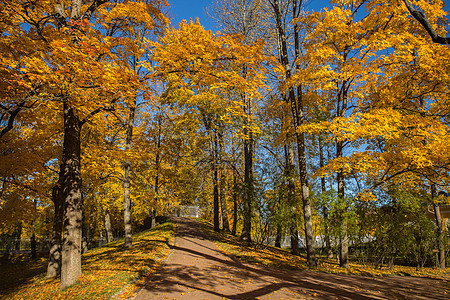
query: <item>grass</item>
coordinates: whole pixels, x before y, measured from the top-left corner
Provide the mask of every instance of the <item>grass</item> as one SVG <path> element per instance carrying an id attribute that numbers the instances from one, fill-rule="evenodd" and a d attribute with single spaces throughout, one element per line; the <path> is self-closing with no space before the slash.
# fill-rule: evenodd
<path id="1" fill-rule="evenodd" d="M 306 265 L 306 259 L 304 255 L 298 256 L 290 254 L 288 249 L 282 249 L 271 246 L 268 246 L 264 249 L 257 249 L 248 243 L 240 241 L 237 237 L 227 234 L 214 232 L 212 224 L 206 221 L 202 221 L 202 229 L 215 244 L 225 253 L 246 261 L 270 267 L 299 270 L 313 270 L 327 273 L 348 274 L 366 276 L 407 276 L 426 277 L 445 280 L 450 280 L 450 269 L 440 270 L 433 268 L 423 268 L 420 272 L 413 267 L 401 266 L 395 265 L 391 270 L 387 268 L 380 269 L 376 269 L 368 265 L 364 266 L 355 262 L 351 262 L 349 268 L 341 268 L 335 260 L 329 260 L 324 257 L 319 257 L 319 262 L 317 268 L 312 268 Z"/>
<path id="2" fill-rule="evenodd" d="M 120 299 L 124 299 L 130 297 L 145 277 L 152 273 L 167 255 L 174 240 L 174 226 L 173 222 L 167 222 L 152 229 L 133 235 L 133 249 L 123 249 L 123 240 L 116 241 L 90 251 L 82 256 L 82 267 L 83 273 L 77 284 L 63 291 L 59 291 L 59 279 L 45 279 L 47 261 L 44 257 L 33 260 L 25 256 L 16 256 L 2 259 L 0 277 L 0 299 L 31 299 L 35 300 L 48 299 L 108 299 L 115 295 Z"/>

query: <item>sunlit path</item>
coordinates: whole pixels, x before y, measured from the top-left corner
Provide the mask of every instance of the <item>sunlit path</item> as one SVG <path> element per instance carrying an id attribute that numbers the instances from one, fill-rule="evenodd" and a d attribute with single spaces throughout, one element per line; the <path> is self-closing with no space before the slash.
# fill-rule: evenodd
<path id="1" fill-rule="evenodd" d="M 200 229 L 200 224 L 193 220 L 182 218 L 176 219 L 178 229 L 176 243 L 164 266 L 144 284 L 134 299 L 264 299 L 446 299 L 443 289 L 445 284 L 440 281 L 425 278 L 399 277 L 379 278 L 350 276 L 313 272 L 271 269 L 237 261 L 221 252 L 214 243 L 206 239 Z"/>

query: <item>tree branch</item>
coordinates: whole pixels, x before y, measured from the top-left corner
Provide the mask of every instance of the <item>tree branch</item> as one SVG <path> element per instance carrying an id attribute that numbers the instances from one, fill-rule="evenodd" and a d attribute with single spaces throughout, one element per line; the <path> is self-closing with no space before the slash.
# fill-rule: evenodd
<path id="1" fill-rule="evenodd" d="M 109 106 L 104 107 L 100 107 L 90 112 L 84 119 L 80 121 L 80 124 L 81 126 L 85 124 L 90 118 L 94 116 L 98 113 L 103 111 L 104 112 L 110 112 L 115 110 L 114 105 L 118 98 L 114 98 L 116 99 L 113 99 L 109 105 Z"/>
<path id="2" fill-rule="evenodd" d="M 439 36 L 433 28 L 424 13 L 415 9 L 411 3 L 407 0 L 403 0 L 407 8 L 410 13 L 425 29 L 428 33 L 432 39 L 433 42 L 436 43 L 445 45 L 449 45 L 450 43 L 450 38 Z"/>
<path id="3" fill-rule="evenodd" d="M 90 20 L 91 17 L 95 10 L 100 6 L 108 2 L 110 0 L 94 0 L 90 6 L 87 9 L 83 15 L 82 19 L 85 19 Z"/>
<path id="4" fill-rule="evenodd" d="M 9 116 L 7 125 L 0 131 L 0 138 L 1 138 L 13 128 L 14 123 L 15 119 L 19 113 L 22 109 L 23 108 L 25 108 L 26 101 L 22 101 L 18 106 L 18 107 L 11 112 L 8 112 L 10 116 Z"/>

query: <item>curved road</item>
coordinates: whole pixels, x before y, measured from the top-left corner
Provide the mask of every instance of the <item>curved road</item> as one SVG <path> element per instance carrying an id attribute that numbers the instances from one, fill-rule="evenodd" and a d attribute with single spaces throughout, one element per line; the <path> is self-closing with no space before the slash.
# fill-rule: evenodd
<path id="1" fill-rule="evenodd" d="M 391 299 L 450 299 L 450 286 L 448 281 L 411 277 L 369 277 L 329 274 L 307 271 L 283 270 L 269 268 L 239 261 L 221 252 L 214 243 L 206 239 L 200 228 L 200 223 L 194 220 L 185 218 L 176 218 L 177 230 L 175 245 L 165 263 L 159 270 L 148 279 L 134 298 L 139 300 L 150 299 L 181 299 L 185 300 L 220 299 Z"/>

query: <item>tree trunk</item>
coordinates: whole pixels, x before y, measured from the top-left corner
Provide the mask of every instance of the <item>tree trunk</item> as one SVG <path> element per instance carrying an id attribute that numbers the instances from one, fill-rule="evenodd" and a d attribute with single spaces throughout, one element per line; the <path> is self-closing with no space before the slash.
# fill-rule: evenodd
<path id="1" fill-rule="evenodd" d="M 82 271 L 81 266 L 82 217 L 81 177 L 81 123 L 73 108 L 66 102 L 64 102 L 64 131 L 63 154 L 63 169 L 62 196 L 64 200 L 64 230 L 62 252 L 62 260 L 60 289 L 62 290 L 76 283 Z"/>
<path id="2" fill-rule="evenodd" d="M 84 213 L 82 216 L 82 254 L 86 253 L 89 250 L 88 245 L 87 235 L 86 224 L 84 220 Z"/>
<path id="3" fill-rule="evenodd" d="M 238 188 L 237 184 L 236 171 L 233 171 L 233 220 L 232 235 L 235 236 L 237 232 L 238 212 Z"/>
<path id="4" fill-rule="evenodd" d="M 223 124 L 220 124 L 218 131 L 218 139 L 220 150 L 219 148 L 220 170 L 220 180 L 219 199 L 221 208 L 222 218 L 222 228 L 224 232 L 230 233 L 230 228 L 229 224 L 228 213 L 225 194 L 225 168 L 223 156 L 224 156 L 224 152 L 223 129 Z"/>
<path id="5" fill-rule="evenodd" d="M 312 216 L 311 201 L 307 176 L 306 156 L 305 149 L 305 140 L 304 133 L 296 133 L 297 144 L 298 150 L 298 156 L 299 172 L 301 187 L 302 199 L 304 218 L 305 234 L 306 242 L 307 260 L 307 264 L 311 266 L 316 266 L 315 253 L 314 236 L 313 231 Z M 301 125 L 298 118 L 297 122 L 293 122 L 298 126 Z M 299 118 L 302 119 L 303 117 Z"/>
<path id="6" fill-rule="evenodd" d="M 213 162 L 213 212 L 214 214 L 213 219 L 214 227 L 214 231 L 218 232 L 220 231 L 219 212 L 219 199 L 218 178 L 218 173 L 217 166 L 215 162 Z"/>
<path id="7" fill-rule="evenodd" d="M 123 180 L 124 198 L 124 233 L 125 237 L 124 248 L 132 248 L 132 234 L 131 211 L 131 162 L 127 157 L 124 162 L 124 176 Z M 132 105 L 129 109 L 129 115 L 127 127 L 126 140 L 125 151 L 131 150 L 132 146 L 132 142 L 134 122 L 135 117 L 136 103 L 136 99 L 134 99 L 134 103 Z"/>
<path id="8" fill-rule="evenodd" d="M 220 191 L 219 196 L 221 208 L 222 216 L 222 227 L 224 232 L 231 233 L 229 224 L 227 208 L 224 184 L 225 186 L 225 177 L 223 169 L 221 172 L 220 181 Z"/>
<path id="9" fill-rule="evenodd" d="M 158 116 L 158 135 L 156 139 L 156 143 L 155 170 L 155 182 L 154 189 L 155 193 L 154 202 L 155 207 L 151 210 L 150 215 L 151 220 L 150 224 L 150 228 L 152 228 L 157 225 L 156 224 L 156 208 L 158 204 L 159 190 L 160 165 L 161 157 L 161 146 L 162 124 L 162 115 L 161 112 Z"/>
<path id="10" fill-rule="evenodd" d="M 349 267 L 349 264 L 348 255 L 349 254 L 348 241 L 347 222 L 344 218 L 341 229 L 340 246 L 340 257 L 339 264 L 340 262 L 340 267 L 347 268 Z"/>
<path id="11" fill-rule="evenodd" d="M 124 246 L 126 248 L 132 248 L 132 234 L 131 211 L 131 207 L 130 186 L 130 182 L 131 164 L 127 159 L 124 164 L 124 178 L 123 182 L 124 196 L 124 233 L 125 237 Z"/>
<path id="12" fill-rule="evenodd" d="M 344 268 L 349 268 L 348 253 L 348 235 L 347 230 L 346 209 L 345 205 L 340 214 L 341 216 L 341 221 L 340 244 L 340 266 Z M 338 196 L 341 201 L 345 202 L 345 195 L 344 176 L 342 168 L 337 174 L 338 192 Z M 342 149 L 341 142 L 337 142 L 337 157 L 342 157 Z"/>
<path id="13" fill-rule="evenodd" d="M 277 221 L 276 228 L 275 247 L 281 248 L 281 241 L 283 237 L 283 224 L 282 220 L 278 219 Z M 275 211 L 279 210 L 282 204 L 282 187 L 281 185 L 278 189 L 278 196 L 277 203 L 275 207 Z"/>
<path id="14" fill-rule="evenodd" d="M 345 197 L 345 183 L 344 181 L 345 177 L 343 167 L 341 167 L 337 173 L 338 197 L 344 204 L 343 208 L 340 214 L 342 222 L 341 223 L 340 246 L 340 266 L 344 268 L 348 268 L 349 266 L 348 256 L 349 252 L 348 243 L 348 227 L 346 214 L 347 208 Z M 348 94 L 348 81 L 344 80 L 342 84 L 341 89 L 338 94 L 336 112 L 336 117 L 344 117 L 347 108 Z M 343 158 L 344 140 L 336 140 L 336 158 Z M 347 53 L 344 53 L 344 62 L 347 58 Z"/>
<path id="15" fill-rule="evenodd" d="M 243 102 L 245 117 L 245 125 L 243 130 L 244 138 L 244 169 L 243 202 L 243 228 L 240 239 L 244 241 L 251 242 L 251 224 L 252 212 L 253 194 L 254 190 L 253 185 L 253 136 L 252 131 L 248 128 L 250 123 L 251 109 L 251 102 L 247 95 L 243 95 Z M 245 66 L 243 72 L 246 73 L 246 69 Z"/>
<path id="16" fill-rule="evenodd" d="M 63 167 L 61 163 L 60 167 L 59 178 L 57 185 L 53 187 L 52 192 L 52 200 L 54 204 L 54 217 L 49 256 L 49 260 L 47 268 L 47 278 L 53 278 L 59 275 L 61 271 L 61 241 L 63 224 L 64 214 L 64 208 L 63 199 L 61 191 L 61 186 L 63 174 Z"/>
<path id="17" fill-rule="evenodd" d="M 211 124 L 211 115 L 204 112 L 202 112 L 203 122 L 208 135 L 209 149 L 210 156 L 211 172 L 213 187 L 213 225 L 214 231 L 218 232 L 220 231 L 219 212 L 219 197 L 218 174 L 218 163 L 217 165 L 218 157 L 218 147 L 217 134 L 213 130 Z"/>
<path id="18" fill-rule="evenodd" d="M 30 238 L 31 256 L 31 258 L 35 258 L 37 257 L 36 248 L 36 244 L 35 227 L 35 220 L 33 220 L 32 225 L 31 231 L 32 230 Z"/>
<path id="19" fill-rule="evenodd" d="M 105 222 L 105 227 L 107 243 L 109 243 L 113 241 L 113 235 L 111 227 L 111 218 L 110 213 L 108 208 L 106 208 L 105 212 L 104 210 Z"/>
<path id="20" fill-rule="evenodd" d="M 219 210 L 219 189 L 218 162 L 219 152 L 218 145 L 217 134 L 215 131 L 212 137 L 214 139 L 213 144 L 214 144 L 213 149 L 212 155 L 213 159 L 212 163 L 213 173 L 213 194 L 214 200 L 213 198 L 214 204 L 213 202 L 214 218 L 214 231 L 218 232 L 220 231 Z"/>
<path id="21" fill-rule="evenodd" d="M 280 223 L 277 227 L 276 231 L 275 246 L 276 247 L 281 248 L 282 231 L 282 227 Z"/>
<path id="22" fill-rule="evenodd" d="M 316 266 L 315 253 L 314 236 L 313 232 L 312 215 L 311 202 L 308 182 L 307 177 L 306 152 L 305 149 L 305 135 L 302 131 L 300 134 L 297 130 L 298 126 L 303 125 L 304 120 L 303 95 L 302 86 L 297 86 L 297 98 L 293 97 L 290 91 L 291 109 L 293 115 L 298 151 L 298 163 L 302 197 L 306 243 L 307 259 L 307 264 L 311 266 Z M 296 68 L 298 72 L 300 69 L 299 61 L 300 55 L 299 32 L 298 23 L 294 23 L 294 34 L 295 52 Z M 297 1 L 293 0 L 293 17 L 294 19 L 299 17 L 300 9 L 297 5 Z M 300 1 L 300 7 L 301 5 L 302 1 Z"/>
<path id="23" fill-rule="evenodd" d="M 288 87 L 288 96 L 287 100 L 290 105 L 294 123 L 294 128 L 297 141 L 299 170 L 303 208 L 305 224 L 306 247 L 307 255 L 307 264 L 311 266 L 316 266 L 315 255 L 314 240 L 312 222 L 312 217 L 309 190 L 307 179 L 305 147 L 305 139 L 303 133 L 297 133 L 296 129 L 303 121 L 303 107 L 301 95 L 301 88 L 298 89 L 298 96 L 296 99 L 294 90 L 292 87 Z M 285 71 L 285 78 L 287 82 L 292 76 L 287 47 L 287 40 L 282 20 L 282 16 L 280 6 L 278 0 L 273 0 L 273 6 L 277 30 L 280 47 L 280 59 Z M 296 25 L 294 34 L 296 58 L 299 56 L 298 28 Z M 294 1 L 293 11 L 295 16 L 297 13 L 297 2 Z"/>
<path id="24" fill-rule="evenodd" d="M 75 109 L 65 99 L 63 105 L 64 132 L 63 153 L 59 182 L 60 184 L 57 198 L 61 198 L 61 205 L 64 211 L 63 232 L 63 238 L 61 258 L 61 274 L 60 289 L 62 290 L 76 283 L 81 273 L 82 210 L 81 179 L 81 131 L 82 123 L 76 113 Z M 61 29 L 66 26 L 66 19 L 64 11 L 64 5 L 61 3 L 56 3 L 55 12 L 56 28 Z M 82 17 L 81 10 L 83 4 L 81 0 L 71 0 L 70 20 L 78 20 Z M 50 257 L 49 267 L 54 268 L 47 274 L 52 275 L 57 268 L 57 264 L 53 264 L 57 259 L 57 246 Z M 89 14 L 85 16 L 89 20 L 91 15 L 102 1 L 97 0 L 88 8 Z M 72 43 L 76 45 L 78 43 L 77 30 L 73 27 L 72 39 Z M 58 206 L 55 202 L 55 224 L 53 225 L 58 225 Z M 55 241 L 59 240 L 58 234 L 59 230 L 57 226 L 54 231 L 55 237 Z"/>
<path id="25" fill-rule="evenodd" d="M 310 195 L 308 183 L 307 178 L 306 161 L 305 146 L 305 141 L 304 134 L 296 133 L 298 150 L 298 155 L 299 171 L 301 187 L 304 218 L 305 234 L 306 241 L 307 261 L 308 266 L 316 266 L 315 253 L 314 237 L 313 230 L 312 217 L 312 213 Z"/>
<path id="26" fill-rule="evenodd" d="M 299 255 L 300 253 L 299 245 L 298 228 L 297 222 L 299 218 L 297 210 L 297 205 L 295 189 L 295 181 L 294 176 L 295 168 L 294 155 L 292 147 L 290 143 L 289 138 L 285 142 L 285 177 L 287 181 L 287 202 L 291 210 L 291 215 L 288 221 L 291 239 L 291 253 L 295 255 Z"/>
<path id="27" fill-rule="evenodd" d="M 324 221 L 324 229 L 325 245 L 325 249 L 327 254 L 327 258 L 330 259 L 333 257 L 333 252 L 332 252 L 330 235 L 329 230 L 328 204 L 323 199 L 323 210 L 322 210 Z M 323 143 L 323 139 L 322 136 L 319 136 L 319 166 L 321 169 L 324 165 Z M 321 189 L 322 195 L 325 195 L 326 191 L 326 186 L 325 177 L 321 176 Z"/>
<path id="28" fill-rule="evenodd" d="M 437 264 L 440 269 L 445 269 L 446 267 L 446 260 L 444 238 L 444 231 L 443 224 L 440 212 L 440 208 L 436 198 L 436 186 L 434 183 L 431 187 L 431 192 L 435 216 L 436 228 L 437 226 L 436 232 L 438 251 L 438 256 L 439 262 L 438 260 Z"/>
<path id="29" fill-rule="evenodd" d="M 21 243 L 22 227 L 22 223 L 20 222 L 18 222 L 16 234 L 16 236 L 14 248 L 15 251 L 20 251 L 21 249 Z"/>
<path id="30" fill-rule="evenodd" d="M 290 229 L 291 235 L 290 240 L 291 238 L 291 253 L 294 255 L 300 255 L 299 240 L 299 235 L 298 228 L 297 224 L 292 224 Z"/>

